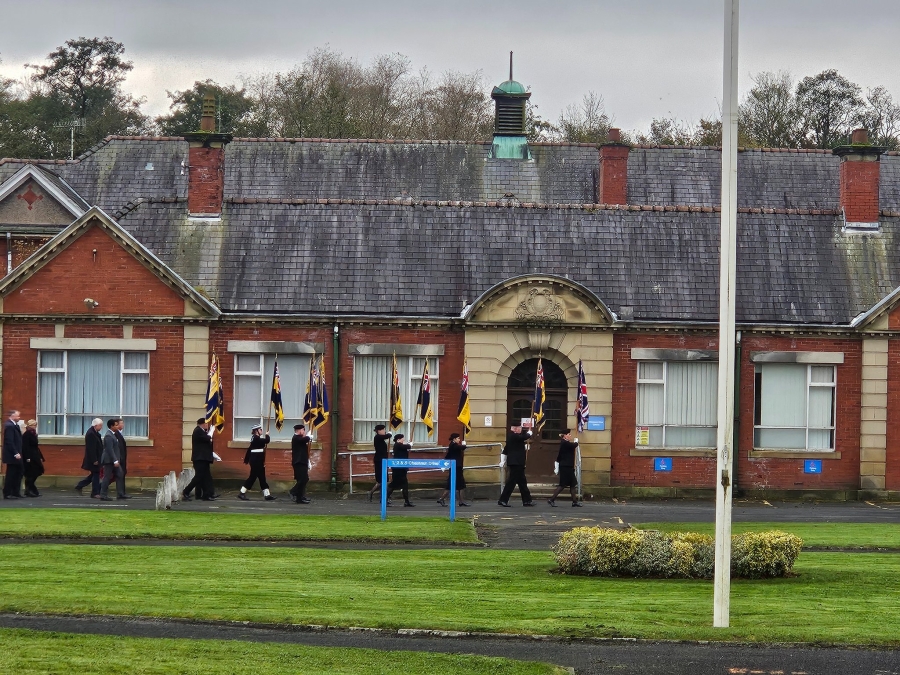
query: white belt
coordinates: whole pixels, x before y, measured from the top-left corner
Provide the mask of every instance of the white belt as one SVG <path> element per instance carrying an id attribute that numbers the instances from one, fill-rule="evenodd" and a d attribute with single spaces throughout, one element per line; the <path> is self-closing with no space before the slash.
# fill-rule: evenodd
<path id="1" fill-rule="evenodd" d="M 263 449 L 253 449 L 249 451 L 252 453 L 261 453 L 265 451 L 264 447 Z"/>

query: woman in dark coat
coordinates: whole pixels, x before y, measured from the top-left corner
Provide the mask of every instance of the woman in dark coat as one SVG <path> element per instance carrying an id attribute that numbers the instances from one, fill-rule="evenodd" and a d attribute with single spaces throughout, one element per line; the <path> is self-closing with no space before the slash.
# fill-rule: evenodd
<path id="1" fill-rule="evenodd" d="M 555 473 L 559 473 L 559 484 L 552 495 L 548 502 L 551 507 L 556 507 L 555 500 L 564 488 L 569 488 L 573 507 L 581 507 L 582 505 L 577 498 L 577 483 L 575 470 L 576 460 L 576 453 L 578 446 L 578 438 L 573 439 L 569 429 L 563 429 L 560 434 L 560 446 L 555 465 Z"/>
<path id="2" fill-rule="evenodd" d="M 390 497 L 395 490 L 400 489 L 404 498 L 404 507 L 412 507 L 416 506 L 409 500 L 408 469 L 394 467 L 392 470 L 392 479 L 388 486 L 387 500 L 389 505 L 391 502 Z M 409 451 L 412 447 L 411 443 L 404 443 L 404 434 L 397 434 L 394 436 L 393 459 L 409 459 Z"/>
<path id="3" fill-rule="evenodd" d="M 383 460 L 388 458 L 388 443 L 391 441 L 392 435 L 386 431 L 386 425 L 380 424 L 374 427 L 375 435 L 373 440 L 374 450 L 374 483 L 367 496 L 367 501 L 372 502 L 374 493 L 381 487 L 382 475 L 382 464 Z"/>
<path id="4" fill-rule="evenodd" d="M 452 433 L 449 439 L 448 449 L 444 459 L 449 460 L 456 460 L 456 476 L 457 502 L 459 506 L 469 506 L 471 505 L 463 500 L 462 492 L 466 487 L 463 470 L 465 448 L 466 442 L 461 437 L 459 433 Z M 444 492 L 437 501 L 442 506 L 446 506 L 446 500 L 450 494 L 450 476 L 448 476 Z"/>
<path id="5" fill-rule="evenodd" d="M 22 454 L 24 465 L 25 489 L 25 495 L 29 497 L 36 497 L 41 496 L 35 485 L 36 479 L 44 473 L 43 462 L 44 458 L 39 447 L 36 430 L 37 424 L 36 420 L 31 419 L 27 421 L 26 428 L 22 438 Z"/>

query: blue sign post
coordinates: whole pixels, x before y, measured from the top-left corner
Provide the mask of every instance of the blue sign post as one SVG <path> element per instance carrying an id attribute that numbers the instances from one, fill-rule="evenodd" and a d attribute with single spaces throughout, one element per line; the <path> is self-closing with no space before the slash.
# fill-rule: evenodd
<path id="1" fill-rule="evenodd" d="M 451 522 L 455 521 L 456 501 L 456 460 L 436 459 L 387 459 L 382 462 L 381 517 L 382 521 L 386 520 L 387 510 L 387 481 L 388 468 L 412 468 L 449 469 L 450 473 L 450 506 L 449 516 Z"/>

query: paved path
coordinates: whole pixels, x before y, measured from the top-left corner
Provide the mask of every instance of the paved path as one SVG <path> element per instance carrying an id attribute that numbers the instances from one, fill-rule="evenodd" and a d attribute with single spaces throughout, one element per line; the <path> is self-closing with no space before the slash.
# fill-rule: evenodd
<path id="1" fill-rule="evenodd" d="M 550 663 L 574 669 L 577 675 L 808 675 L 900 675 L 900 653 L 885 651 L 830 649 L 790 646 L 759 646 L 614 640 L 587 641 L 485 636 L 444 637 L 394 631 L 285 628 L 108 617 L 55 617 L 0 614 L 0 626 L 75 633 L 157 638 L 218 639 L 297 644 L 328 647 L 349 647 L 484 655 Z"/>

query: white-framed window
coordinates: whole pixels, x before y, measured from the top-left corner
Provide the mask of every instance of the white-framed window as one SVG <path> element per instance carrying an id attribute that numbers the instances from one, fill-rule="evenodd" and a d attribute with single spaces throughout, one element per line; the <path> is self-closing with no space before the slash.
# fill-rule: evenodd
<path id="1" fill-rule="evenodd" d="M 125 423 L 124 434 L 131 437 L 149 438 L 149 353 L 122 351 L 42 351 L 38 352 L 37 419 L 39 434 L 58 436 L 83 436 L 94 418 L 108 419 L 121 416 Z"/>
<path id="2" fill-rule="evenodd" d="M 388 424 L 393 356 L 354 356 L 353 408 L 354 414 L 354 442 L 370 442 L 374 436 L 374 426 L 378 424 Z M 434 419 L 434 434 L 429 438 L 426 427 L 419 415 L 414 426 L 412 420 L 417 414 L 417 400 L 426 357 L 398 356 L 397 362 L 404 422 L 394 433 L 403 433 L 409 441 L 438 443 L 439 358 L 428 357 L 432 407 Z"/>
<path id="3" fill-rule="evenodd" d="M 278 362 L 282 401 L 285 418 L 281 431 L 276 430 L 274 423 L 274 413 L 271 408 L 271 394 L 276 354 L 235 354 L 233 440 L 250 440 L 252 425 L 261 424 L 265 432 L 270 414 L 273 419 L 269 427 L 269 433 L 272 440 L 288 440 L 294 435 L 293 426 L 302 422 L 303 407 L 308 383 L 311 357 L 307 355 L 278 355 Z"/>
<path id="4" fill-rule="evenodd" d="M 714 448 L 716 444 L 717 406 L 717 385 L 718 363 L 703 361 L 668 362 L 664 361 L 639 361 L 638 365 L 636 427 L 649 432 L 637 437 L 645 439 L 647 447 L 692 448 Z"/>
<path id="5" fill-rule="evenodd" d="M 834 365 L 826 365 L 795 363 L 758 363 L 755 368 L 754 447 L 764 449 L 827 451 L 835 450 L 836 369 Z"/>

